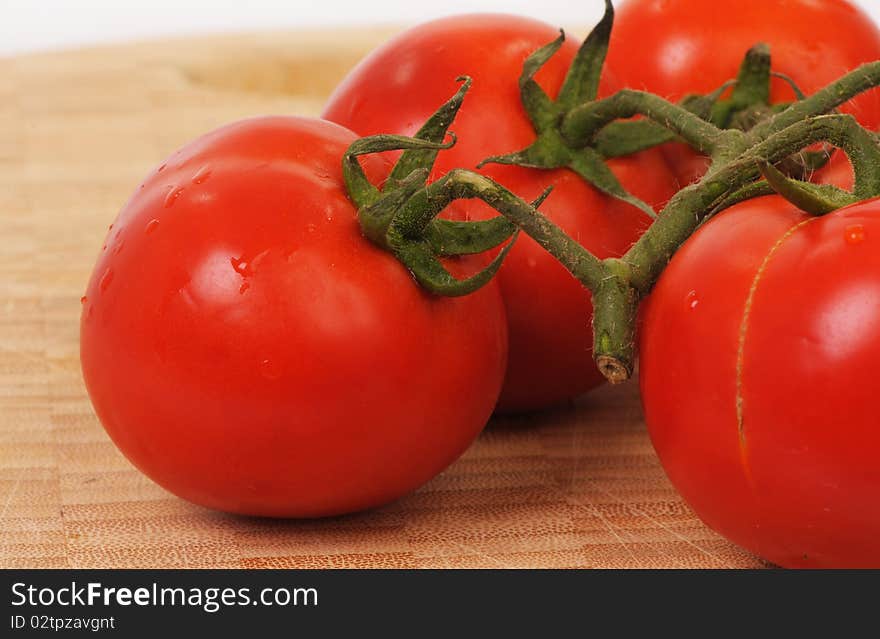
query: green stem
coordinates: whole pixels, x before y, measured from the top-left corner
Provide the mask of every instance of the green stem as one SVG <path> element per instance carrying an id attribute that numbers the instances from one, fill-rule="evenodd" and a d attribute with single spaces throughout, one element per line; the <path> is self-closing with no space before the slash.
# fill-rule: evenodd
<path id="1" fill-rule="evenodd" d="M 597 288 L 607 273 L 602 262 L 531 205 L 491 179 L 475 172 L 463 169 L 455 169 L 431 184 L 408 201 L 400 213 L 400 217 L 408 220 L 408 230 L 412 231 L 457 199 L 480 199 L 503 215 L 521 229 L 558 260 L 577 278 L 589 288 Z"/>
<path id="2" fill-rule="evenodd" d="M 801 121 L 757 144 L 734 160 L 719 167 L 700 182 L 684 189 L 674 196 L 654 224 L 622 258 L 632 269 L 631 283 L 643 296 L 649 292 L 676 250 L 690 237 L 705 217 L 732 195 L 761 177 L 760 167 L 764 163 L 774 165 L 802 149 L 818 142 L 826 141 L 858 155 L 851 155 L 855 166 L 861 167 L 873 181 L 873 173 L 880 173 L 880 162 L 875 170 L 870 169 L 871 162 L 861 146 L 852 142 L 851 138 L 860 128 L 852 116 L 832 115 Z M 880 180 L 872 184 L 880 193 Z"/>
<path id="3" fill-rule="evenodd" d="M 830 115 L 798 122 L 763 141 L 707 176 L 700 182 L 681 191 L 672 199 L 653 225 L 620 260 L 628 269 L 618 269 L 614 277 L 620 281 L 614 286 L 604 282 L 603 297 L 595 299 L 594 333 L 596 337 L 594 356 L 604 371 L 616 371 L 617 377 L 608 377 L 612 382 L 620 380 L 621 371 L 632 371 L 635 325 L 630 312 L 633 293 L 639 298 L 647 295 L 676 251 L 711 213 L 727 205 L 731 198 L 740 197 L 751 190 L 753 195 L 764 191 L 753 185 L 760 176 L 763 164 L 776 164 L 801 149 L 822 141 L 830 142 L 848 153 L 857 171 L 864 176 L 863 196 L 869 198 L 868 184 L 875 195 L 880 194 L 880 150 L 875 141 L 870 152 L 864 142 L 866 133 L 850 115 Z"/>
<path id="4" fill-rule="evenodd" d="M 411 172 L 389 193 L 381 193 L 368 183 L 356 155 L 395 148 L 432 152 L 444 145 L 386 135 L 354 143 L 344 162 L 345 177 L 371 238 L 391 249 L 431 291 L 447 295 L 466 294 L 482 285 L 496 272 L 511 245 L 507 245 L 486 270 L 465 281 L 454 280 L 437 259 L 444 246 L 454 246 L 460 251 L 500 241 L 510 229 L 497 221 L 479 228 L 475 235 L 457 227 L 430 227 L 437 215 L 455 199 L 477 198 L 487 203 L 553 255 L 594 294 L 594 357 L 601 370 L 614 383 L 631 376 L 635 355 L 635 320 L 639 300 L 647 295 L 676 251 L 708 217 L 731 204 L 768 192 L 768 182 L 761 181 L 762 171 L 782 180 L 767 169 L 812 145 L 825 141 L 847 152 L 857 177 L 853 195 L 861 199 L 880 195 L 880 143 L 875 135 L 863 129 L 851 115 L 823 115 L 859 93 L 880 84 L 880 62 L 861 67 L 811 97 L 789 107 L 745 133 L 738 130 L 722 130 L 684 108 L 647 93 L 625 90 L 611 97 L 572 108 L 562 119 L 559 130 L 570 143 L 587 147 L 601 130 L 614 120 L 641 115 L 661 125 L 713 159 L 713 166 L 700 182 L 682 190 L 673 197 L 659 217 L 622 258 L 600 260 L 533 207 L 488 177 L 460 168 L 425 186 L 426 168 Z M 849 201 L 845 193 L 819 191 L 794 193 L 798 197 L 811 196 L 822 204 Z M 436 234 L 445 232 L 448 237 L 437 239 Z M 789 183 L 786 188 L 804 188 Z"/>
<path id="5" fill-rule="evenodd" d="M 705 155 L 713 155 L 720 146 L 731 139 L 739 139 L 743 134 L 738 131 L 723 131 L 683 107 L 668 102 L 660 97 L 645 92 L 625 89 L 608 98 L 587 103 L 570 110 L 564 117 L 560 126 L 561 135 L 573 146 L 585 146 L 590 144 L 599 131 L 608 124 L 618 119 L 624 119 L 640 115 L 646 117 L 674 133 Z"/>
<path id="6" fill-rule="evenodd" d="M 749 141 L 757 141 L 782 130 L 800 121 L 810 117 L 829 113 L 857 95 L 880 85 L 880 61 L 863 65 L 807 98 L 793 104 L 772 118 L 755 126 L 748 134 Z"/>

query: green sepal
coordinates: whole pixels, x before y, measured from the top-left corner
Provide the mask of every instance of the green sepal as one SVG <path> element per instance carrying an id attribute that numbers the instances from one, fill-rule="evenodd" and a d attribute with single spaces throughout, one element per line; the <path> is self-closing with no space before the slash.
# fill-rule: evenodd
<path id="1" fill-rule="evenodd" d="M 499 216 L 483 221 L 454 221 L 437 218 L 425 229 L 425 238 L 430 245 L 434 253 L 439 256 L 450 256 L 476 254 L 492 249 L 510 238 L 517 228 L 503 216 Z"/>
<path id="2" fill-rule="evenodd" d="M 594 147 L 604 158 L 612 158 L 630 155 L 675 140 L 676 136 L 666 128 L 649 120 L 628 120 L 612 122 L 599 131 L 594 139 Z"/>
<path id="3" fill-rule="evenodd" d="M 359 209 L 372 204 L 384 195 L 376 186 L 371 183 L 364 172 L 359 160 L 359 156 L 393 150 L 442 150 L 451 148 L 455 143 L 455 135 L 449 132 L 450 141 L 446 143 L 434 142 L 398 135 L 378 135 L 361 138 L 351 144 L 344 155 L 342 164 L 344 180 L 349 197 Z M 426 170 L 424 179 L 428 179 Z"/>
<path id="4" fill-rule="evenodd" d="M 789 76 L 779 72 L 771 71 L 771 76 L 777 78 L 786 82 L 793 91 L 798 101 L 806 99 L 806 95 L 800 88 L 796 82 Z M 791 103 L 778 103 L 778 105 L 787 107 Z"/>
<path id="5" fill-rule="evenodd" d="M 565 111 L 586 102 L 597 99 L 601 74 L 607 54 L 609 42 L 614 20 L 614 11 L 611 0 L 605 0 L 605 9 L 603 17 L 584 41 L 569 68 L 564 82 L 556 100 L 556 105 Z"/>
<path id="6" fill-rule="evenodd" d="M 665 127 L 650 120 L 638 119 L 634 120 L 620 120 L 612 122 L 601 129 L 594 138 L 593 147 L 606 158 L 622 157 L 652 148 L 668 142 L 675 141 L 677 136 Z M 679 105 L 703 119 L 708 120 L 712 117 L 712 110 L 722 95 L 735 81 L 728 81 L 711 93 L 704 95 L 692 94 L 682 99 Z"/>
<path id="7" fill-rule="evenodd" d="M 569 109 L 596 98 L 614 19 L 614 10 L 610 0 L 605 0 L 605 14 L 581 46 L 570 67 L 556 101 L 552 100 L 534 80 L 535 74 L 558 52 L 564 41 L 564 32 L 555 40 L 535 51 L 525 60 L 519 82 L 522 103 L 533 125 L 537 136 L 534 142 L 526 148 L 507 154 L 489 157 L 478 163 L 477 169 L 489 163 L 514 165 L 538 169 L 570 168 L 590 184 L 602 192 L 637 207 L 653 218 L 657 216 L 651 206 L 627 192 L 604 163 L 605 157 L 593 148 L 570 148 L 559 130 L 560 116 Z M 629 147 L 637 143 L 635 136 L 648 130 L 656 140 L 657 132 L 639 123 L 631 136 L 624 130 Z"/>
<path id="8" fill-rule="evenodd" d="M 606 163 L 605 158 L 597 151 L 588 146 L 572 156 L 568 166 L 583 179 L 596 188 L 607 195 L 614 197 L 636 207 L 653 219 L 657 218 L 656 212 L 649 204 L 629 193 L 621 184 Z"/>
<path id="9" fill-rule="evenodd" d="M 522 166 L 530 168 L 545 169 L 565 167 L 570 162 L 573 152 L 565 144 L 559 132 L 553 127 L 539 134 L 532 144 L 524 149 L 505 155 L 488 157 L 477 164 L 477 168 L 481 168 L 487 164 L 501 164 Z"/>
<path id="10" fill-rule="evenodd" d="M 781 196 L 802 210 L 815 216 L 821 216 L 859 201 L 857 197 L 851 193 L 832 185 L 820 185 L 790 178 L 769 163 L 761 163 L 760 169 L 768 184 Z"/>
<path id="11" fill-rule="evenodd" d="M 626 191 L 605 162 L 606 157 L 590 146 L 577 150 L 568 149 L 561 141 L 561 137 L 557 130 L 552 129 L 539 136 L 537 140 L 527 148 L 508 155 L 487 158 L 478 164 L 478 168 L 488 163 L 507 164 L 539 169 L 568 168 L 576 173 L 589 184 L 601 192 L 626 202 L 640 209 L 652 218 L 656 218 L 656 213 L 650 205 Z"/>
<path id="12" fill-rule="evenodd" d="M 705 120 L 712 121 L 713 115 L 713 111 L 723 95 L 728 89 L 736 84 L 736 80 L 728 80 L 709 94 L 691 94 L 687 95 L 678 103 L 684 108 Z"/>
<path id="13" fill-rule="evenodd" d="M 560 36 L 553 41 L 541 47 L 528 56 L 524 62 L 519 81 L 520 95 L 522 104 L 536 132 L 541 132 L 554 125 L 558 117 L 559 110 L 553 101 L 533 78 L 552 56 L 556 54 L 564 42 L 565 36 L 564 32 L 560 29 Z"/>
<path id="14" fill-rule="evenodd" d="M 388 230 L 398 212 L 419 190 L 424 188 L 429 172 L 427 168 L 415 170 L 403 180 L 398 181 L 396 188 L 380 195 L 377 199 L 366 205 L 360 207 L 358 211 L 359 222 L 363 233 L 369 239 L 383 248 L 388 248 L 387 237 Z"/>
<path id="15" fill-rule="evenodd" d="M 512 236 L 518 228 L 504 216 L 498 216 L 488 220 L 480 221 L 454 221 L 436 218 L 425 228 L 425 238 L 437 256 L 449 256 L 478 254 L 497 247 Z M 553 187 L 544 190 L 542 194 L 530 204 L 536 210 L 549 195 Z"/>
<path id="16" fill-rule="evenodd" d="M 455 80 L 462 83 L 457 92 L 430 117 L 413 137 L 433 143 L 441 143 L 445 140 L 449 127 L 454 120 L 472 83 L 472 79 L 467 76 L 460 76 Z M 416 169 L 432 169 L 440 148 L 409 148 L 402 153 L 392 170 L 383 190 L 394 187 L 396 183 L 410 175 Z"/>
<path id="17" fill-rule="evenodd" d="M 389 229 L 389 244 L 396 257 L 408 268 L 420 285 L 432 293 L 440 296 L 453 297 L 471 294 L 486 285 L 497 273 L 515 242 L 519 234 L 518 229 L 513 235 L 510 241 L 490 263 L 487 267 L 470 277 L 462 280 L 455 278 L 443 265 L 434 253 L 429 243 L 424 240 L 414 240 L 403 237 Z"/>

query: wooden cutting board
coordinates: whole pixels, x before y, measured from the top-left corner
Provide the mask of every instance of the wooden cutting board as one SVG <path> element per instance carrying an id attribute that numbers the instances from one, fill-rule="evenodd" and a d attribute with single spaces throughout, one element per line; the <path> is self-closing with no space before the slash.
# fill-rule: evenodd
<path id="1" fill-rule="evenodd" d="M 80 375 L 78 356 L 79 299 L 107 228 L 123 202 L 147 171 L 184 142 L 229 120 L 265 113 L 317 114 L 327 94 L 348 69 L 388 32 L 289 33 L 174 41 L 0 59 L 0 280 L 4 286 L 0 309 L 0 567 L 752 567 L 764 564 L 707 529 L 676 494 L 661 470 L 645 432 L 635 385 L 597 391 L 569 407 L 528 418 L 496 420 L 462 459 L 418 492 L 378 511 L 320 521 L 275 521 L 231 516 L 202 509 L 171 496 L 134 469 L 112 445 L 92 412 Z"/>

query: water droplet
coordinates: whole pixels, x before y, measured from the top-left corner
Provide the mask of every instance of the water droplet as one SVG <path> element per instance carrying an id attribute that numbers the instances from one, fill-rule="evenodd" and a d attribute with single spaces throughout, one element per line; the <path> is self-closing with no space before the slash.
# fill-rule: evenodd
<path id="1" fill-rule="evenodd" d="M 316 231 L 317 227 L 315 224 L 310 223 L 308 224 L 307 225 L 307 229 L 309 233 L 312 233 Z"/>
<path id="2" fill-rule="evenodd" d="M 863 224 L 855 224 L 846 227 L 845 232 L 845 240 L 847 244 L 854 245 L 861 244 L 865 239 L 865 230 Z"/>
<path id="3" fill-rule="evenodd" d="M 125 244 L 125 240 L 120 240 L 116 246 L 113 251 L 114 255 L 118 255 L 122 250 Z"/>
<path id="4" fill-rule="evenodd" d="M 80 299 L 81 304 L 83 304 L 84 305 L 88 300 L 87 296 L 82 296 Z"/>
<path id="5" fill-rule="evenodd" d="M 238 273 L 243 276 L 247 276 L 248 274 L 249 262 L 243 258 L 239 258 L 231 257 L 230 261 L 234 270 Z"/>
<path id="6" fill-rule="evenodd" d="M 329 208 L 325 210 L 325 218 L 328 222 L 332 222 L 333 218 L 333 211 Z"/>
<path id="7" fill-rule="evenodd" d="M 699 301 L 697 292 L 692 290 L 688 294 L 686 297 L 686 304 L 688 308 L 692 310 L 696 309 L 699 304 Z"/>
<path id="8" fill-rule="evenodd" d="M 102 246 L 102 251 L 105 251 L 107 247 L 106 243 L 105 245 L 104 243 Z"/>
<path id="9" fill-rule="evenodd" d="M 250 285 L 249 283 L 245 281 L 241 285 L 239 289 L 239 294 L 243 294 L 249 289 Z"/>
<path id="10" fill-rule="evenodd" d="M 157 172 L 157 173 L 161 173 L 166 167 L 166 164 L 164 163 L 158 167 Z"/>
<path id="11" fill-rule="evenodd" d="M 104 273 L 100 281 L 99 287 L 101 292 L 104 292 L 110 285 L 113 279 L 113 272 L 108 268 Z"/>
<path id="12" fill-rule="evenodd" d="M 152 219 L 146 225 L 144 230 L 145 234 L 149 234 L 155 231 L 159 225 L 159 221 L 156 219 Z"/>
<path id="13" fill-rule="evenodd" d="M 268 359 L 264 359 L 261 363 L 261 373 L 264 378 L 271 380 L 278 379 L 281 375 L 280 367 L 272 361 Z"/>
<path id="14" fill-rule="evenodd" d="M 173 206 L 183 191 L 183 187 L 178 187 L 172 186 L 167 194 L 163 205 L 167 208 Z"/>
<path id="15" fill-rule="evenodd" d="M 201 184 L 208 180 L 211 175 L 212 171 L 208 165 L 204 165 L 195 173 L 191 180 L 194 184 Z"/>
<path id="16" fill-rule="evenodd" d="M 111 223 L 108 227 L 108 231 L 112 230 L 114 225 Z"/>

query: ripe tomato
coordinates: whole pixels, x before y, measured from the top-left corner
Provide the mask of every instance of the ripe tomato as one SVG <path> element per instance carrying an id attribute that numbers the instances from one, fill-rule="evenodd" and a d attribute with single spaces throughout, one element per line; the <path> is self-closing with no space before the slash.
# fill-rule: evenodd
<path id="1" fill-rule="evenodd" d="M 880 567 L 880 422 L 876 407 L 877 384 L 873 374 L 880 357 L 880 199 L 858 204 L 820 218 L 810 218 L 780 198 L 772 195 L 735 206 L 701 228 L 675 255 L 648 300 L 641 340 L 641 384 L 646 421 L 655 447 L 672 482 L 707 525 L 771 562 L 790 567 Z"/>
<path id="2" fill-rule="evenodd" d="M 517 80 L 526 56 L 559 36 L 556 28 L 530 19 L 500 15 L 466 15 L 432 21 L 403 32 L 361 62 L 330 98 L 322 116 L 364 135 L 386 132 L 410 134 L 458 87 L 456 78 L 463 74 L 473 77 L 473 85 L 452 127 L 459 141 L 451 150 L 440 153 L 437 165 L 438 176 L 454 168 L 473 168 L 485 157 L 516 151 L 535 141 L 535 133 L 521 104 Z M 505 411 L 523 411 L 545 407 L 578 395 L 604 381 L 592 361 L 591 303 L 589 293 L 553 258 L 528 237 L 521 237 L 498 274 L 508 316 L 510 339 L 509 365 L 498 409 Z M 599 257 L 620 256 L 650 224 L 649 218 L 634 207 L 599 193 L 568 169 L 545 171 L 512 166 L 488 165 L 480 170 L 527 200 L 535 198 L 548 186 L 555 188 L 540 210 Z M 675 184 L 659 153 L 651 152 L 612 161 L 610 166 L 627 189 L 653 205 L 661 205 L 673 194 Z M 557 94 L 579 44 L 568 39 L 536 78 L 551 97 Z M 470 217 L 483 220 L 498 214 L 480 201 L 466 203 Z"/>
<path id="3" fill-rule="evenodd" d="M 464 298 L 438 298 L 422 291 L 399 261 L 362 238 L 354 207 L 345 195 L 340 160 L 355 134 L 331 122 L 287 117 L 267 117 L 230 124 L 186 145 L 150 176 L 120 212 L 88 285 L 81 322 L 81 357 L 84 376 L 96 411 L 114 442 L 135 465 L 165 488 L 186 499 L 215 509 L 253 515 L 307 517 L 344 513 L 385 503 L 421 485 L 453 461 L 479 433 L 492 412 L 503 380 L 507 339 L 503 304 L 496 285 Z M 365 163 L 375 180 L 387 174 L 385 161 L 374 157 Z M 474 270 L 470 258 L 450 267 Z"/>
<path id="4" fill-rule="evenodd" d="M 691 93 L 709 93 L 736 76 L 745 52 L 758 41 L 771 45 L 773 70 L 789 76 L 808 96 L 861 64 L 880 59 L 880 33 L 869 17 L 847 0 L 728 0 L 722 5 L 704 0 L 625 0 L 618 10 L 611 40 L 608 60 L 619 81 L 630 88 L 643 89 L 675 101 Z M 705 160 L 680 145 L 669 145 L 666 150 L 681 183 L 688 183 L 705 171 Z M 855 115 L 864 126 L 876 130 L 880 124 L 880 92 L 872 91 L 858 97 L 842 107 L 842 111 Z M 780 79 L 773 79 L 771 97 L 774 103 L 795 100 L 793 90 Z"/>

